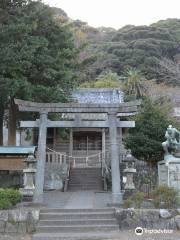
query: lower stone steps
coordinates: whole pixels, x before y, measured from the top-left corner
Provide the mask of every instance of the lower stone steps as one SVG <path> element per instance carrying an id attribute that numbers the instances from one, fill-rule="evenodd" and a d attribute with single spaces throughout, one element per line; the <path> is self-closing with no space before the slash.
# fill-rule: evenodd
<path id="1" fill-rule="evenodd" d="M 102 213 L 100 212 L 104 213 L 106 212 L 107 213 L 114 213 L 114 209 L 112 208 L 86 208 L 82 210 L 82 209 L 68 209 L 58 208 L 54 208 L 48 209 L 50 208 L 43 208 L 45 209 L 41 209 L 41 214 L 44 213 L 72 213 L 70 214 L 75 213 L 82 213 L 83 210 L 83 213 L 87 212 L 88 213 Z"/>
<path id="2" fill-rule="evenodd" d="M 97 213 L 86 212 L 82 213 L 83 212 L 79 213 L 80 212 L 76 213 L 72 212 L 64 213 L 41 213 L 40 220 L 64 220 L 65 218 L 66 222 L 68 219 L 69 221 L 73 219 L 75 220 L 79 220 L 81 219 L 85 220 L 90 219 L 112 219 L 114 217 L 114 213 L 103 211 L 105 212 Z"/>
<path id="3" fill-rule="evenodd" d="M 110 208 L 106 208 L 102 209 L 42 209 L 40 212 L 40 220 L 38 224 L 36 233 L 33 235 L 32 240 L 40 240 L 71 239 L 81 239 L 85 240 L 87 235 L 93 235 L 86 239 L 95 239 L 94 237 L 97 235 L 99 236 L 97 239 L 100 240 L 100 233 L 105 235 L 111 233 L 119 233 L 119 226 L 115 217 L 115 213 L 114 209 Z M 105 239 L 104 236 L 102 239 Z"/>
<path id="4" fill-rule="evenodd" d="M 32 240 L 107 240 L 123 240 L 120 235 L 122 235 L 118 232 L 94 232 L 96 233 L 91 232 L 91 233 L 54 233 L 36 233 L 36 234 L 32 236 Z"/>
<path id="5" fill-rule="evenodd" d="M 80 220 L 74 219 L 76 220 L 69 220 L 69 224 L 73 226 L 83 226 L 90 225 L 94 226 L 99 225 L 110 225 L 114 224 L 113 225 L 117 223 L 118 222 L 114 219 L 88 219 Z M 42 220 L 41 222 L 40 220 L 39 226 L 63 226 L 67 225 L 67 220 Z"/>
<path id="6" fill-rule="evenodd" d="M 118 225 L 112 224 L 113 225 L 109 225 L 105 224 L 107 225 L 78 225 L 74 226 L 70 225 L 60 226 L 39 226 L 37 232 L 46 233 L 59 233 L 80 232 L 84 232 L 107 231 L 113 231 L 118 230 Z"/>

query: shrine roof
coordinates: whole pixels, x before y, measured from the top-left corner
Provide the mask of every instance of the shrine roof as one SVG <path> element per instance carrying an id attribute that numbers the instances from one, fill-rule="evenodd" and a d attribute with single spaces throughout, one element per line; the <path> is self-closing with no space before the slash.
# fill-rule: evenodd
<path id="1" fill-rule="evenodd" d="M 77 89 L 72 92 L 72 99 L 77 102 L 80 103 L 87 103 L 104 104 L 124 103 L 124 95 L 123 91 L 120 90 L 122 89 L 114 88 L 116 89 L 110 88 L 79 88 L 81 89 Z"/>
<path id="2" fill-rule="evenodd" d="M 36 146 L 26 146 L 28 147 L 20 146 L 4 146 L 0 147 L 0 154 L 7 154 L 22 155 L 34 154 Z"/>

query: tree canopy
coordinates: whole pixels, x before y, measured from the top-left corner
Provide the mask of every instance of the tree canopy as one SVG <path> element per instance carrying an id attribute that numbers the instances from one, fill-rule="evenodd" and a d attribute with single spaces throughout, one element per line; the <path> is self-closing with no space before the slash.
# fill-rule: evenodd
<path id="1" fill-rule="evenodd" d="M 124 140 L 127 149 L 131 149 L 134 156 L 139 159 L 150 162 L 156 162 L 162 160 L 163 156 L 162 144 L 165 140 L 165 132 L 169 124 L 173 124 L 171 125 L 176 126 L 177 124 L 174 119 L 169 116 L 170 110 L 169 106 L 164 103 L 163 99 L 156 99 L 154 102 L 151 98 L 146 98 L 143 102 L 139 113 L 134 119 L 136 122 L 136 127 L 130 130 L 128 136 Z"/>
<path id="2" fill-rule="evenodd" d="M 1 101 L 1 112 L 0 116 L 2 119 L 4 108 L 5 108 L 9 98 L 18 98 L 44 102 L 51 101 L 67 101 L 68 92 L 72 89 L 76 79 L 74 76 L 73 70 L 75 66 L 76 49 L 74 45 L 72 34 L 68 27 L 61 24 L 58 20 L 54 18 L 53 13 L 50 8 L 39 1 L 18 0 L 0 1 L 0 59 L 0 85 L 5 87 L 0 89 Z"/>

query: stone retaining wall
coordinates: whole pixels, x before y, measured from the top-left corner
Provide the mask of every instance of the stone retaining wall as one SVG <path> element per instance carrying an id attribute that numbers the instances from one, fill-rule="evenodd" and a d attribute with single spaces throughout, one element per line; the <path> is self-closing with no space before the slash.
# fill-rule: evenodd
<path id="1" fill-rule="evenodd" d="M 39 221 L 39 209 L 19 208 L 20 209 L 4 210 L 0 210 L 0 233 L 31 233 L 35 231 L 36 229 L 37 222 Z"/>
<path id="2" fill-rule="evenodd" d="M 150 229 L 163 229 L 171 230 L 169 229 L 176 230 L 180 230 L 180 210 L 151 209 L 119 209 L 117 208 L 115 213 L 120 227 L 120 229 L 134 229 L 138 227 Z"/>
<path id="3" fill-rule="evenodd" d="M 162 210 L 150 209 L 124 209 L 116 208 L 115 213 L 117 219 L 120 227 L 120 229 L 124 230 L 129 229 L 134 229 L 138 227 L 150 229 L 155 229 L 180 230 L 180 210 L 166 210 L 160 209 Z M 5 210 L 0 210 L 0 233 L 32 233 L 36 231 L 36 227 L 39 220 L 39 215 L 40 209 L 30 208 L 17 208 L 19 209 Z"/>

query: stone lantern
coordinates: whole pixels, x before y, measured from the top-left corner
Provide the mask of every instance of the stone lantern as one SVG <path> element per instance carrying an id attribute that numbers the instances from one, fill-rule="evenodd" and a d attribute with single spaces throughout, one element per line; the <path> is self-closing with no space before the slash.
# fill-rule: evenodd
<path id="1" fill-rule="evenodd" d="M 135 187 L 133 179 L 134 174 L 136 173 L 135 164 L 135 158 L 132 156 L 131 151 L 132 150 L 128 150 L 127 152 L 124 160 L 125 164 L 125 168 L 123 172 L 125 176 L 124 179 L 125 186 L 124 187 L 125 192 L 124 197 L 128 197 L 128 196 L 133 194 L 135 191 L 136 190 Z"/>
<path id="2" fill-rule="evenodd" d="M 36 165 L 35 167 L 36 161 L 36 160 L 33 154 L 31 152 L 26 159 L 23 161 L 26 163 L 26 167 L 23 171 L 24 177 L 23 183 L 24 187 L 25 188 L 21 189 L 21 193 L 22 193 L 24 197 L 28 197 L 29 198 L 33 197 L 35 187 L 34 182 L 36 170 Z"/>

